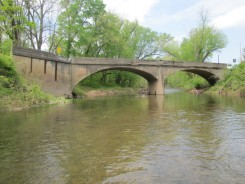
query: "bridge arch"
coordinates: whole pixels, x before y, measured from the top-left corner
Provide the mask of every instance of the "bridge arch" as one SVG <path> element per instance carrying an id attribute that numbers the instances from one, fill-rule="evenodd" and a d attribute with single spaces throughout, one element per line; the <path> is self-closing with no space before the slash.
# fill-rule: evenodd
<path id="1" fill-rule="evenodd" d="M 147 80 L 148 84 L 148 88 L 154 88 L 155 85 L 158 81 L 157 77 L 153 74 L 143 70 L 129 67 L 109 67 L 107 68 L 102 68 L 95 71 L 79 77 L 76 77 L 75 81 L 72 87 L 72 89 L 75 88 L 76 85 L 78 85 L 78 83 L 90 76 L 92 76 L 94 74 L 105 71 L 117 70 L 118 71 L 125 71 L 133 73 L 142 77 Z M 154 91 L 155 89 L 153 89 L 153 90 Z M 156 92 L 152 92 L 154 93 Z"/>
<path id="2" fill-rule="evenodd" d="M 208 82 L 212 87 L 219 79 L 219 77 L 212 73 L 204 70 L 196 69 L 187 69 L 185 70 L 181 70 L 183 71 L 193 73 L 198 75 L 202 77 L 203 78 L 208 81 Z"/>
<path id="3" fill-rule="evenodd" d="M 201 69 L 177 69 L 172 71 L 167 74 L 166 78 L 173 74 L 177 73 L 178 72 L 186 72 L 195 74 L 203 78 L 204 79 L 212 86 L 219 80 L 220 80 L 220 76 L 216 75 L 215 72 L 205 71 L 207 70 Z"/>

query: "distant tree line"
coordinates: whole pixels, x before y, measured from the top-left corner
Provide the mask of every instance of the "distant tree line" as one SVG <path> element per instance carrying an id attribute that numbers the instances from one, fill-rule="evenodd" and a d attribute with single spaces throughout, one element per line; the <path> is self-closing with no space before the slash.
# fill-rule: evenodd
<path id="1" fill-rule="evenodd" d="M 179 44 L 170 34 L 157 32 L 142 26 L 136 21 L 129 21 L 120 17 L 116 14 L 105 10 L 105 5 L 102 0 L 0 0 L 0 45 L 4 39 L 11 39 L 15 45 L 27 47 L 39 50 L 47 50 L 58 54 L 65 57 L 94 57 L 117 58 L 142 59 L 148 60 L 151 59 L 165 59 L 204 62 L 210 59 L 214 52 L 218 52 L 225 47 L 227 41 L 225 35 L 220 31 L 209 25 L 207 20 L 207 16 L 202 13 L 199 25 L 190 31 L 189 35 Z M 134 85 L 138 78 L 121 71 L 113 72 L 104 71 L 97 76 L 99 82 L 104 83 L 109 80 L 114 82 L 119 85 L 126 86 Z M 114 80 L 108 78 L 108 73 L 113 73 Z M 59 53 L 56 52 L 59 47 Z"/>

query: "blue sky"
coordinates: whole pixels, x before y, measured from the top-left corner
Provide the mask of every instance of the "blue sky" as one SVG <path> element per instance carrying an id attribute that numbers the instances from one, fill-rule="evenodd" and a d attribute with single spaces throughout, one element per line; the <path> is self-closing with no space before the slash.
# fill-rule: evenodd
<path id="1" fill-rule="evenodd" d="M 245 48 L 245 0 L 104 0 L 107 9 L 120 15 L 121 16 L 130 20 L 138 20 L 141 25 L 150 28 L 155 31 L 170 34 L 180 41 L 185 37 L 187 37 L 191 29 L 197 27 L 200 13 L 203 10 L 207 11 L 210 23 L 212 25 L 223 32 L 227 36 L 228 44 L 220 53 L 216 53 L 211 60 L 213 62 L 218 62 L 218 55 L 221 63 L 232 63 L 233 59 L 240 61 L 240 47 Z"/>

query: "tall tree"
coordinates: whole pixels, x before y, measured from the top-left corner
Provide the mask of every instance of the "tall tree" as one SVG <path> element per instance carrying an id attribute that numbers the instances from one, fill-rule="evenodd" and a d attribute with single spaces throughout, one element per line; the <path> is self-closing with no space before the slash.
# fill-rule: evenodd
<path id="1" fill-rule="evenodd" d="M 21 6 L 22 2 L 23 1 L 17 0 L 0 0 L 0 34 L 6 34 L 13 41 L 15 45 L 20 45 L 21 43 L 21 33 L 23 32 L 24 28 L 27 23 L 25 16 L 23 15 L 23 11 Z"/>
<path id="2" fill-rule="evenodd" d="M 244 48 L 241 54 L 241 61 L 244 62 L 245 62 L 245 48 Z"/>
<path id="3" fill-rule="evenodd" d="M 26 35 L 28 39 L 29 40 L 30 40 L 31 47 L 38 50 L 41 50 L 43 45 L 47 43 L 47 40 L 53 30 L 53 26 L 54 27 L 56 23 L 58 2 L 57 0 L 24 0 L 25 3 L 23 5 L 25 12 L 27 18 L 29 22 L 33 23 L 28 25 L 30 26 L 27 26 L 27 30 L 28 30 Z"/>
<path id="4" fill-rule="evenodd" d="M 90 49 L 89 38 L 91 38 L 91 34 L 94 22 L 98 19 L 99 15 L 104 12 L 105 5 L 103 4 L 102 0 L 62 0 L 61 3 L 62 11 L 58 18 L 60 35 L 63 37 L 62 43 L 64 46 L 64 53 L 66 57 L 81 55 L 86 55 Z M 82 53 L 78 53 L 75 48 L 83 48 Z"/>
<path id="5" fill-rule="evenodd" d="M 226 46 L 227 40 L 225 35 L 220 31 L 213 27 L 209 25 L 208 24 L 207 17 L 203 12 L 200 17 L 200 23 L 198 27 L 191 30 L 190 33 L 189 38 L 185 38 L 182 43 L 181 46 L 180 53 L 181 51 L 181 56 L 186 60 L 191 60 L 201 62 L 203 62 L 211 58 L 214 52 L 218 52 L 223 48 Z"/>

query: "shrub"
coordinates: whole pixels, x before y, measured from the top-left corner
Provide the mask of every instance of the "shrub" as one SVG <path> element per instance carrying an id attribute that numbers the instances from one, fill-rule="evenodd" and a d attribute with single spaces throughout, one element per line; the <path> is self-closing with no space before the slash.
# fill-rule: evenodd
<path id="1" fill-rule="evenodd" d="M 170 87 L 179 88 L 183 88 L 187 90 L 193 89 L 194 88 L 198 88 L 196 89 L 202 88 L 208 85 L 209 85 L 207 81 L 201 77 L 200 76 L 185 72 L 178 72 L 170 76 L 166 79 L 166 85 Z"/>
<path id="2" fill-rule="evenodd" d="M 241 97 L 245 97 L 245 88 L 242 88 L 240 91 L 240 95 Z"/>

